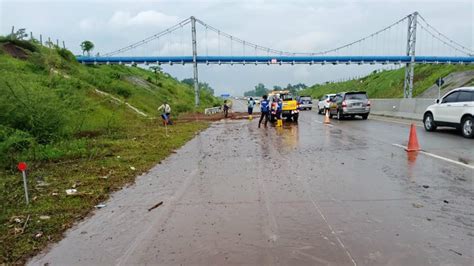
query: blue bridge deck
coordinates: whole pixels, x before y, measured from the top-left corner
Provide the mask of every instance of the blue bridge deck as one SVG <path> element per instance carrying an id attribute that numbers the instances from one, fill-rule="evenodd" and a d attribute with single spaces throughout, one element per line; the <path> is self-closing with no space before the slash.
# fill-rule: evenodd
<path id="1" fill-rule="evenodd" d="M 197 56 L 197 63 L 202 64 L 401 64 L 410 62 L 410 56 Z M 154 56 L 142 57 L 138 56 L 122 57 L 97 57 L 77 56 L 77 61 L 84 64 L 189 64 L 193 62 L 192 56 Z M 441 57 L 433 56 L 415 56 L 415 62 L 421 64 L 474 64 L 474 57 L 451 57 L 445 56 Z"/>

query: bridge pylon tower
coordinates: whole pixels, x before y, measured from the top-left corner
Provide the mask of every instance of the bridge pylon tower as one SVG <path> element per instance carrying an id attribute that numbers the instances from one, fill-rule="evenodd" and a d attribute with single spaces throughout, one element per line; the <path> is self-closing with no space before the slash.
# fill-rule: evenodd
<path id="1" fill-rule="evenodd" d="M 199 106 L 199 88 L 198 75 L 197 56 L 197 52 L 196 23 L 196 18 L 193 16 L 190 17 L 191 22 L 192 38 L 192 55 L 194 79 L 195 102 L 195 107 Z"/>
<path id="2" fill-rule="evenodd" d="M 404 98 L 412 98 L 414 73 L 415 59 L 416 35 L 417 22 L 418 12 L 414 12 L 408 16 L 407 44 L 406 55 L 410 57 L 410 62 L 406 64 L 405 68 L 404 91 Z"/>

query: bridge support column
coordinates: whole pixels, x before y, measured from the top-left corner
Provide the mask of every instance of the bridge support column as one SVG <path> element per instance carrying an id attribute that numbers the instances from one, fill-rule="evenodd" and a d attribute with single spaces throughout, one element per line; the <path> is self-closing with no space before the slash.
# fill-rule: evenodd
<path id="1" fill-rule="evenodd" d="M 415 56 L 416 34 L 417 18 L 418 12 L 414 12 L 414 13 L 408 16 L 408 22 L 407 45 L 407 50 L 406 55 L 410 57 L 410 62 L 406 64 L 405 68 L 404 91 L 404 98 L 412 98 L 413 86 L 414 71 L 415 61 Z"/>
<path id="2" fill-rule="evenodd" d="M 192 36 L 192 40 L 193 60 L 193 65 L 194 81 L 195 101 L 195 107 L 199 106 L 200 102 L 199 97 L 199 86 L 198 77 L 197 56 L 197 51 L 196 30 L 196 19 L 192 15 L 191 20 Z"/>

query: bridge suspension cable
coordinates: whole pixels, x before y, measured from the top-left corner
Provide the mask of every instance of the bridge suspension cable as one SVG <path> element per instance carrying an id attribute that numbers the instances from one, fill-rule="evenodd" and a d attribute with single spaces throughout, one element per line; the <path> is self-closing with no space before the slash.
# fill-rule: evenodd
<path id="1" fill-rule="evenodd" d="M 260 45 L 247 41 L 241 39 L 232 35 L 222 31 L 198 19 L 195 20 L 207 30 L 208 29 L 217 33 L 219 37 L 222 36 L 227 38 L 231 40 L 239 43 L 245 46 L 251 47 L 257 50 L 282 56 L 284 55 L 289 56 L 307 56 L 326 55 L 333 52 L 338 52 L 343 49 L 347 48 L 360 43 L 370 38 L 377 36 L 383 32 L 387 31 L 405 21 L 409 17 L 405 15 L 405 17 L 376 32 L 357 40 L 341 46 L 331 49 L 323 51 L 313 52 L 292 52 L 274 49 Z"/>
<path id="2" fill-rule="evenodd" d="M 406 29 L 405 23 L 412 14 L 410 14 L 387 26 L 369 35 L 349 43 L 330 49 L 312 52 L 293 52 L 275 49 L 244 40 L 233 35 L 222 31 L 210 25 L 199 19 L 195 21 L 205 29 L 204 39 L 202 43 L 205 43 L 205 48 L 203 52 L 208 57 L 210 54 L 208 31 L 217 33 L 217 55 L 222 56 L 222 37 L 230 41 L 230 56 L 241 51 L 244 56 L 248 56 L 248 51 L 254 51 L 254 55 L 257 56 L 259 51 L 268 56 L 272 55 L 287 56 L 319 56 L 334 55 L 338 56 L 347 55 L 374 55 L 378 54 L 382 55 L 393 54 L 398 55 L 403 54 L 404 47 L 406 43 L 406 38 L 403 33 Z M 433 48 L 435 42 L 458 53 L 471 57 L 474 56 L 474 50 L 459 43 L 451 39 L 427 22 L 425 18 L 419 15 L 420 19 L 418 22 L 420 32 L 427 40 L 422 39 L 423 44 L 418 48 L 422 49 L 428 47 L 429 38 L 431 38 L 431 45 Z M 181 29 L 181 36 L 183 27 L 191 23 L 191 18 L 188 18 L 171 27 L 151 36 L 122 48 L 102 55 L 108 57 L 124 53 L 145 45 L 166 35 L 173 35 L 175 31 Z M 179 39 L 179 47 L 184 56 L 186 44 L 183 44 L 182 35 Z M 403 34 L 400 36 L 395 36 L 400 29 Z M 242 48 L 236 48 L 235 43 L 239 43 Z M 157 54 L 162 54 L 158 46 Z M 430 55 L 435 55 L 433 50 Z M 392 39 L 392 31 L 395 35 Z M 245 48 L 250 46 L 250 50 Z M 423 51 L 426 55 L 428 51 Z M 396 53 L 391 52 L 392 50 Z"/>
<path id="3" fill-rule="evenodd" d="M 426 20 L 423 16 L 419 14 L 418 16 L 420 17 L 422 22 L 425 23 L 425 27 L 421 22 L 420 24 L 425 30 L 435 38 L 439 40 L 453 48 L 470 56 L 474 56 L 474 50 L 463 45 L 458 43 L 439 31 L 426 21 Z M 438 36 L 431 32 L 430 29 L 435 32 Z M 440 39 L 442 38 L 446 39 L 444 40 Z"/>
<path id="4" fill-rule="evenodd" d="M 142 40 L 120 49 L 104 54 L 104 56 L 112 56 L 123 53 L 129 51 L 146 44 L 163 36 L 170 34 L 175 31 L 190 23 L 192 18 L 188 18 L 169 28 L 164 30 L 159 33 L 153 35 Z"/>

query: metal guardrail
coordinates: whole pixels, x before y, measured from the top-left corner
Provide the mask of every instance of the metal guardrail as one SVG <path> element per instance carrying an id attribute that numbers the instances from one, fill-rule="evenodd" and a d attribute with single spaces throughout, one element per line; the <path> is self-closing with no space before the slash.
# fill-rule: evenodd
<path id="1" fill-rule="evenodd" d="M 209 115 L 217 113 L 222 111 L 221 107 L 213 107 L 211 108 L 207 108 L 204 110 L 204 114 L 207 115 Z"/>

